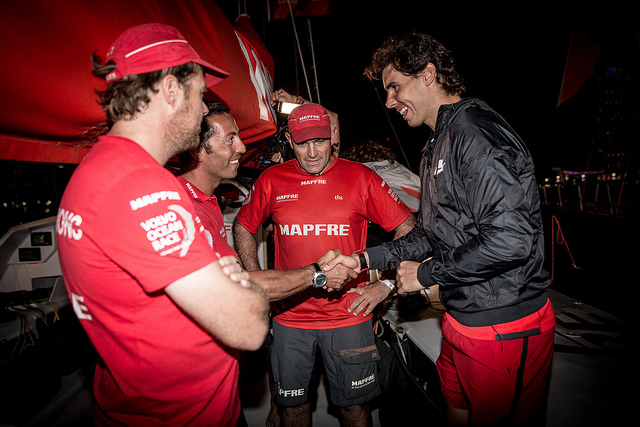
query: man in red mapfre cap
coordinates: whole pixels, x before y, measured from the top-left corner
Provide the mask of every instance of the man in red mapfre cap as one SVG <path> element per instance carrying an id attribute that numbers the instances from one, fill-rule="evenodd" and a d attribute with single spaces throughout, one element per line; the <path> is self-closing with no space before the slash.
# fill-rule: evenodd
<path id="1" fill-rule="evenodd" d="M 378 356 L 371 321 L 372 308 L 390 293 L 390 289 L 380 282 L 374 283 L 365 303 L 371 306 L 370 311 L 352 310 L 352 306 L 366 284 L 366 274 L 362 274 L 341 289 L 331 292 L 325 290 L 326 274 L 315 262 L 330 249 L 337 248 L 343 253 L 350 254 L 365 244 L 369 219 L 389 231 L 394 230 L 396 239 L 410 231 L 415 223 L 409 209 L 377 174 L 364 165 L 332 156 L 330 120 L 326 110 L 317 104 L 307 103 L 295 108 L 289 116 L 287 139 L 296 158 L 265 170 L 256 181 L 238 214 L 234 226 L 234 236 L 236 249 L 245 267 L 250 270 L 259 268 L 253 234 L 269 216 L 274 220 L 275 269 L 291 269 L 312 265 L 316 270 L 311 287 L 283 300 L 285 308 L 274 317 L 273 328 L 274 343 L 271 356 L 276 401 L 282 408 L 282 426 L 288 426 L 294 421 L 306 426 L 311 422 L 310 399 L 316 392 L 318 369 L 314 369 L 317 351 L 321 353 L 330 387 L 330 401 L 340 409 L 341 425 L 370 425 L 371 417 L 367 403 L 380 393 L 377 371 Z"/>
<path id="2" fill-rule="evenodd" d="M 99 140 L 72 176 L 61 202 L 57 220 L 57 239 L 63 274 L 75 312 L 100 356 L 94 375 L 94 410 L 96 425 L 118 425 L 235 426 L 241 412 L 238 391 L 238 365 L 235 349 L 255 350 L 261 346 L 268 329 L 268 304 L 264 290 L 247 282 L 248 275 L 232 265 L 222 267 L 215 252 L 209 246 L 189 195 L 164 164 L 176 153 L 198 146 L 201 121 L 207 109 L 201 98 L 206 90 L 228 74 L 200 58 L 175 28 L 160 24 L 147 24 L 129 28 L 111 45 L 104 65 L 94 56 L 94 75 L 107 78 L 107 90 L 99 98 L 111 130 Z M 227 274 L 234 272 L 244 280 L 232 281 Z"/>

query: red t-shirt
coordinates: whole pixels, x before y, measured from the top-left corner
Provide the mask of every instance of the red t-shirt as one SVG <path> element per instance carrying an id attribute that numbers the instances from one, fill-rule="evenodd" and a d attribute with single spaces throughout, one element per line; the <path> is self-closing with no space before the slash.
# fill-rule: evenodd
<path id="1" fill-rule="evenodd" d="M 223 217 L 215 195 L 208 196 L 182 177 L 176 177 L 182 183 L 193 200 L 195 210 L 202 223 L 204 229 L 203 231 L 211 248 L 222 256 L 232 256 L 237 257 L 236 251 L 229 245 Z"/>
<path id="2" fill-rule="evenodd" d="M 315 262 L 330 249 L 337 248 L 343 253 L 349 254 L 366 246 L 367 226 L 368 219 L 389 231 L 394 229 L 409 217 L 410 211 L 382 179 L 373 171 L 360 163 L 334 158 L 332 164 L 319 176 L 308 174 L 300 169 L 295 159 L 269 168 L 260 175 L 237 215 L 237 221 L 253 234 L 270 215 L 274 222 L 275 257 L 274 264 L 276 269 L 289 269 L 303 267 Z M 366 274 L 362 274 L 359 278 L 348 283 L 342 291 L 330 293 L 323 289 L 310 288 L 284 300 L 287 310 L 275 316 L 281 325 L 310 329 L 327 329 L 354 325 L 369 320 L 371 316 L 355 316 L 346 310 L 358 295 L 345 293 L 347 288 L 366 284 Z"/>
<path id="3" fill-rule="evenodd" d="M 238 368 L 235 351 L 224 348 L 180 310 L 163 290 L 167 285 L 215 261 L 216 257 L 199 229 L 193 204 L 179 181 L 136 143 L 122 137 L 102 136 L 75 172 L 66 189 L 60 205 L 57 222 L 57 241 L 63 274 L 75 312 L 100 356 L 94 379 L 94 399 L 100 410 L 95 411 L 98 424 L 145 425 L 234 425 L 239 415 Z"/>

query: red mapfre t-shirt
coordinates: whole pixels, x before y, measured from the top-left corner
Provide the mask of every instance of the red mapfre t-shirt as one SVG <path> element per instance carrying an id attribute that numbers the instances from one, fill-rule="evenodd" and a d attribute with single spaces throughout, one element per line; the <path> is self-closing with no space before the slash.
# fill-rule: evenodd
<path id="1" fill-rule="evenodd" d="M 295 159 L 269 168 L 260 175 L 237 215 L 237 221 L 249 231 L 255 233 L 260 225 L 271 215 L 274 223 L 275 257 L 275 269 L 289 269 L 307 266 L 316 261 L 330 249 L 337 248 L 343 253 L 349 254 L 366 246 L 368 219 L 390 232 L 409 217 L 410 211 L 382 179 L 373 171 L 360 163 L 334 158 L 332 164 L 319 176 L 308 174 L 301 169 Z M 280 324 L 291 327 L 311 329 L 327 329 L 354 325 L 369 320 L 371 316 L 355 316 L 346 310 L 359 294 L 347 294 L 345 289 L 366 284 L 366 274 L 361 274 L 359 278 L 350 282 L 339 292 L 328 292 L 323 289 L 310 288 L 284 300 L 287 310 L 274 317 Z"/>
<path id="2" fill-rule="evenodd" d="M 163 291 L 167 285 L 217 260 L 202 233 L 190 197 L 177 179 L 137 144 L 125 138 L 102 136 L 75 172 L 64 193 L 57 218 L 57 241 L 63 274 L 74 310 L 101 358 L 94 376 L 94 397 L 99 410 L 95 411 L 97 424 L 104 425 L 152 426 L 157 425 L 235 425 L 240 409 L 237 385 L 238 367 L 235 352 L 224 348 L 180 310 Z"/>
<path id="3" fill-rule="evenodd" d="M 202 223 L 207 240 L 214 251 L 222 256 L 232 256 L 237 257 L 236 251 L 228 244 L 226 231 L 223 216 L 215 196 L 208 196 L 192 184 L 180 176 L 177 177 L 193 200 L 195 210 Z"/>

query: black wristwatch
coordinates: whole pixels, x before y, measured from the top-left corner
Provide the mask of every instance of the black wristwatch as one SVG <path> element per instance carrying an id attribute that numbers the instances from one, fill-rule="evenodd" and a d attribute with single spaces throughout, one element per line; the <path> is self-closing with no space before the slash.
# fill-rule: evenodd
<path id="1" fill-rule="evenodd" d="M 326 272 L 323 271 L 318 264 L 319 263 L 313 263 L 312 266 L 313 266 L 315 270 L 312 281 L 314 289 L 315 288 L 320 288 L 325 286 L 327 282 L 327 277 Z"/>
<path id="2" fill-rule="evenodd" d="M 369 268 L 366 258 L 364 254 L 364 250 L 360 250 L 355 252 L 354 251 L 354 255 L 358 255 L 360 266 L 361 272 L 366 272 Z"/>

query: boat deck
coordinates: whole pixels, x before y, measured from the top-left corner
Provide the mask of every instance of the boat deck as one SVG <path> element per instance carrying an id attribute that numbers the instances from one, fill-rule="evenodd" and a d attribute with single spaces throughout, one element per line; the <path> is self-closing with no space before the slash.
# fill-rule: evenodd
<path id="1" fill-rule="evenodd" d="M 637 364 L 633 358 L 631 346 L 636 334 L 630 324 L 602 311 L 552 290 L 548 292 L 555 309 L 557 320 L 553 367 L 548 402 L 547 427 L 574 426 L 624 425 L 632 416 L 632 398 L 631 385 L 638 373 Z M 63 386 L 51 403 L 24 425 L 49 426 L 83 426 L 91 422 L 91 394 L 86 375 L 77 371 L 63 379 Z M 248 355 L 245 359 L 252 366 L 251 370 L 243 369 L 241 392 L 247 424 L 252 427 L 264 425 L 270 409 L 270 396 L 263 352 Z M 424 308 L 428 314 L 421 314 L 432 320 L 404 320 L 403 316 L 384 316 L 394 328 L 396 323 L 422 353 L 427 354 L 427 364 L 439 345 L 439 322 L 433 320 L 442 315 L 436 306 Z M 340 425 L 334 409 L 327 403 L 326 389 L 321 382 L 313 414 L 313 424 L 318 427 Z M 417 409 L 431 419 L 430 424 L 438 425 L 435 408 L 427 406 Z M 378 408 L 373 408 L 374 426 L 386 425 L 380 421 Z M 428 334 L 430 339 L 420 341 L 421 334 Z"/>

